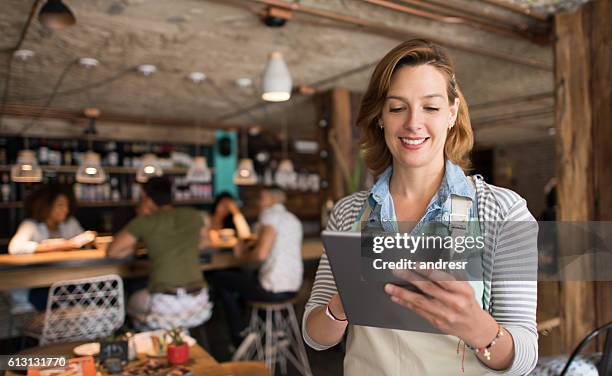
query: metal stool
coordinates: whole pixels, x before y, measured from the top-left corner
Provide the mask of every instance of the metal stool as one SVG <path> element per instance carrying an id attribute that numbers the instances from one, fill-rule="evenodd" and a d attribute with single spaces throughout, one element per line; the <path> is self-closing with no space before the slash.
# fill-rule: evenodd
<path id="1" fill-rule="evenodd" d="M 287 373 L 287 359 L 303 376 L 311 376 L 312 374 L 293 306 L 295 299 L 273 303 L 267 302 L 248 302 L 252 307 L 250 323 L 247 329 L 245 338 L 234 354 L 232 361 L 247 360 L 254 359 L 264 361 L 273 376 L 278 363 L 283 376 Z M 260 316 L 260 311 L 265 312 L 265 321 Z"/>

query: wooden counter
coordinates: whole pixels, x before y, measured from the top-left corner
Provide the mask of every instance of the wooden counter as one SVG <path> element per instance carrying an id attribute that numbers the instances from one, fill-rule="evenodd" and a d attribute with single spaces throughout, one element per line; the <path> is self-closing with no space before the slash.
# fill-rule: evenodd
<path id="1" fill-rule="evenodd" d="M 144 258 L 131 257 L 123 259 L 110 259 L 105 257 L 105 251 L 101 249 L 93 249 L 89 250 L 83 250 L 41 253 L 25 255 L 0 255 L 0 290 L 7 290 L 15 288 L 25 288 L 49 286 L 56 281 L 91 277 L 109 274 L 116 274 L 124 278 L 145 276 L 149 274 L 151 263 L 148 259 Z M 231 250 L 216 248 L 208 248 L 201 253 L 200 270 L 214 270 L 240 266 L 241 262 L 234 257 Z M 319 238 L 307 239 L 303 241 L 302 254 L 303 260 L 315 260 L 320 258 L 322 253 L 322 244 Z"/>

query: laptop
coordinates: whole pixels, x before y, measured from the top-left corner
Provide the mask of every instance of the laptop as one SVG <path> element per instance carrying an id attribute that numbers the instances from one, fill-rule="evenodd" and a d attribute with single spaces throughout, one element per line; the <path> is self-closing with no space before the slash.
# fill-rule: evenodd
<path id="1" fill-rule="evenodd" d="M 364 278 L 362 274 L 361 239 L 361 233 L 355 232 L 343 232 L 323 231 L 321 235 L 340 297 L 349 322 L 356 325 L 430 333 L 443 334 L 440 330 L 434 327 L 423 318 L 412 311 L 391 301 L 389 295 L 384 291 L 385 279 L 413 291 L 419 291 L 416 287 L 405 281 L 400 280 L 392 276 L 390 271 L 388 276 L 381 275 L 377 278 Z"/>

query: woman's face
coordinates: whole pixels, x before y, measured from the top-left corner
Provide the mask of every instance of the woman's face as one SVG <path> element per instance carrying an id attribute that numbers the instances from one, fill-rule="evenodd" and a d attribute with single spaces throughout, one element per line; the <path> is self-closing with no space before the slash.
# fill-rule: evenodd
<path id="1" fill-rule="evenodd" d="M 444 75 L 434 67 L 426 64 L 414 67 L 404 67 L 393 74 L 386 100 L 383 107 L 382 116 L 385 141 L 393 157 L 394 166 L 402 167 L 417 168 L 432 166 L 444 163 L 444 147 L 449 125 L 454 123 L 457 115 L 458 101 L 450 107 L 446 89 L 447 85 Z"/>
<path id="2" fill-rule="evenodd" d="M 230 214 L 229 207 L 230 204 L 232 200 L 230 198 L 226 197 L 222 199 L 221 199 L 218 204 L 216 208 L 216 212 L 215 214 L 221 218 L 225 218 L 226 216 Z"/>
<path id="3" fill-rule="evenodd" d="M 69 203 L 68 198 L 64 195 L 58 195 L 52 205 L 51 210 L 49 214 L 49 219 L 54 222 L 61 223 L 65 221 L 67 216 L 69 212 Z"/>

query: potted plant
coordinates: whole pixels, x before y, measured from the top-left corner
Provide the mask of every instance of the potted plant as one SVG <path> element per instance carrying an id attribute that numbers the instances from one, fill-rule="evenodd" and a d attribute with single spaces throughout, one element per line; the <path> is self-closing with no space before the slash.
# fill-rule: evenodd
<path id="1" fill-rule="evenodd" d="M 182 337 L 180 328 L 172 328 L 166 332 L 171 340 L 167 348 L 167 359 L 169 364 L 174 365 L 182 364 L 189 360 L 189 348 L 188 344 L 184 341 Z"/>

